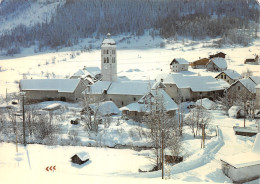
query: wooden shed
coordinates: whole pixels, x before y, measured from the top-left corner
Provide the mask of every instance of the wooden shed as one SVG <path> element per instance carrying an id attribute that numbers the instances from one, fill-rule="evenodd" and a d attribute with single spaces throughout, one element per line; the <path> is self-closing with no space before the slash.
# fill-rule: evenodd
<path id="1" fill-rule="evenodd" d="M 81 165 L 82 164 L 87 163 L 85 162 L 89 161 L 89 154 L 85 152 L 82 152 L 78 153 L 71 157 L 71 162 L 77 164 Z"/>
<path id="2" fill-rule="evenodd" d="M 222 52 L 219 52 L 219 53 L 211 55 L 210 55 L 209 59 L 210 57 L 210 59 L 218 57 L 225 58 L 226 54 Z"/>

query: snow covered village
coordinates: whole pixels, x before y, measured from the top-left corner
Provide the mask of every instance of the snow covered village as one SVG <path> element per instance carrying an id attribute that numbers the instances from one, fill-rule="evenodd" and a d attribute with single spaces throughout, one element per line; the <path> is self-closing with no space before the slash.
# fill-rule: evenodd
<path id="1" fill-rule="evenodd" d="M 131 12 L 151 23 L 148 7 L 157 12 L 155 7 L 159 6 L 158 12 L 159 21 L 162 11 L 169 12 L 179 6 L 181 18 L 183 12 L 207 7 L 216 14 L 218 20 L 217 24 L 235 24 L 235 20 L 228 23 L 220 18 L 227 10 L 210 9 L 213 5 L 224 6 L 222 1 L 198 1 L 196 6 L 179 0 L 174 0 L 176 4 L 169 2 L 136 2 L 144 11 L 136 10 L 130 1 L 113 0 L 106 2 L 100 0 L 86 2 L 61 0 L 53 1 L 20 2 L 0 0 L 0 25 L 0 111 L 0 183 L 87 183 L 239 183 L 258 184 L 260 180 L 260 57 L 259 21 L 254 25 L 254 16 L 259 15 L 259 3 L 254 0 L 246 7 L 234 6 L 232 13 L 238 14 L 246 10 L 254 12 L 244 15 L 252 18 L 252 23 L 241 28 L 236 28 L 222 36 L 201 38 L 198 32 L 181 33 L 178 29 L 179 20 L 175 22 L 174 34 L 167 36 L 167 27 L 161 26 L 160 30 L 144 28 L 140 33 L 140 21 L 134 33 L 120 33 L 118 25 L 111 20 L 112 12 L 122 14 L 129 8 Z M 62 27 L 68 10 L 75 16 L 86 9 L 95 14 L 96 8 L 100 19 L 100 25 L 92 25 L 93 20 L 89 17 L 84 19 L 101 32 L 93 31 L 95 36 L 81 36 L 77 42 L 74 34 L 63 43 L 63 39 L 72 33 L 56 33 L 52 26 L 58 22 Z M 46 27 L 46 37 L 42 40 L 30 32 L 41 34 Z M 90 30 L 80 24 L 73 32 L 83 30 L 89 34 Z M 33 35 L 35 41 L 25 39 L 23 35 Z M 239 34 L 240 43 L 234 41 L 234 34 Z M 49 36 L 46 26 L 53 30 Z M 114 24 L 101 24 L 104 20 Z M 123 24 L 119 16 L 117 24 Z M 194 12 L 189 15 L 201 17 Z M 190 20 L 199 23 L 199 18 Z M 133 20 L 131 30 L 136 26 Z M 189 19 L 185 19 L 185 23 L 189 25 Z M 20 24 L 25 17 L 29 19 Z M 9 45 L 11 39 L 14 45 Z M 225 3 L 234 3 L 229 0 Z"/>

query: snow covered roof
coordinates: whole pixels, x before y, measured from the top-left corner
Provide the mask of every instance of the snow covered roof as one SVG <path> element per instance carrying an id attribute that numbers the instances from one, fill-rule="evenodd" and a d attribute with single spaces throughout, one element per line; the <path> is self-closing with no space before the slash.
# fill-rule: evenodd
<path id="1" fill-rule="evenodd" d="M 148 107 L 146 105 L 146 98 L 148 98 L 150 94 L 151 96 L 151 101 L 153 102 L 156 100 L 153 98 L 162 98 L 162 102 L 167 112 L 168 111 L 177 110 L 178 108 L 178 106 L 171 98 L 163 89 L 159 89 L 157 90 L 150 90 L 152 91 L 148 93 L 143 96 L 137 103 L 133 103 L 121 108 L 120 110 L 125 110 L 141 112 L 145 112 L 149 111 Z"/>
<path id="2" fill-rule="evenodd" d="M 92 76 L 90 77 L 95 78 L 96 75 L 101 73 L 101 72 L 100 68 L 96 67 L 85 67 L 82 69 L 80 69 L 71 76 L 72 77 L 85 78 L 83 77 Z"/>
<path id="3" fill-rule="evenodd" d="M 85 152 L 80 152 L 76 154 L 82 161 L 86 161 L 85 160 L 89 159 L 89 154 Z"/>
<path id="4" fill-rule="evenodd" d="M 102 47 L 108 47 L 106 46 L 112 47 L 110 46 L 115 47 L 116 47 L 116 42 L 112 39 L 110 37 L 110 33 L 108 33 L 107 36 L 107 38 L 103 40 L 101 48 Z"/>
<path id="5" fill-rule="evenodd" d="M 133 103 L 132 103 L 128 105 L 121 108 L 119 109 L 122 111 L 126 110 L 131 111 L 142 112 L 146 112 L 147 107 L 146 109 L 145 104 L 141 104 L 137 102 Z"/>
<path id="6" fill-rule="evenodd" d="M 250 76 L 249 79 L 250 79 L 256 84 L 260 84 L 260 76 Z"/>
<path id="7" fill-rule="evenodd" d="M 237 117 L 237 113 L 243 108 L 239 106 L 232 106 L 228 111 L 229 118 L 230 117 L 235 117 L 236 118 Z"/>
<path id="8" fill-rule="evenodd" d="M 86 91 L 81 92 L 84 94 L 101 94 L 105 91 L 103 90 L 108 90 L 108 89 L 111 84 L 111 82 L 109 81 L 99 81 L 90 86 L 90 88 L 85 90 Z"/>
<path id="9" fill-rule="evenodd" d="M 256 136 L 253 147 L 251 152 L 248 152 L 236 155 L 229 156 L 222 159 L 220 159 L 227 163 L 235 167 L 236 168 L 249 167 L 247 166 L 259 165 L 260 163 L 260 134 L 259 132 Z"/>
<path id="10" fill-rule="evenodd" d="M 49 105 L 43 108 L 43 110 L 45 110 L 50 111 L 55 110 L 59 108 L 60 108 L 61 105 L 57 103 L 55 103 L 50 105 Z"/>
<path id="11" fill-rule="evenodd" d="M 201 106 L 206 109 L 208 110 L 212 109 L 215 105 L 215 102 L 212 101 L 207 98 L 204 98 L 196 101 L 196 105 Z"/>
<path id="12" fill-rule="evenodd" d="M 25 91 L 29 90 L 42 91 L 55 91 L 62 92 L 73 93 L 79 84 L 80 83 L 80 79 L 22 79 L 20 82 L 20 84 L 21 90 Z"/>
<path id="13" fill-rule="evenodd" d="M 239 154 L 226 157 L 221 159 L 223 161 L 236 168 L 249 167 L 247 166 L 258 165 L 260 164 L 260 154 L 255 152 L 247 152 L 245 153 Z"/>
<path id="14" fill-rule="evenodd" d="M 260 156 L 260 134 L 259 132 L 256 136 L 253 147 L 252 152 L 258 153 Z"/>
<path id="15" fill-rule="evenodd" d="M 185 76 L 181 74 L 177 74 L 172 73 L 165 75 L 162 74 L 156 77 L 156 79 L 157 81 L 163 79 L 163 83 L 168 84 L 176 84 L 178 88 L 191 88 L 191 90 L 195 92 L 208 91 L 222 90 L 225 88 L 229 87 L 229 84 L 223 81 L 218 80 L 214 78 L 211 76 Z"/>
<path id="16" fill-rule="evenodd" d="M 167 87 L 160 81 L 157 81 L 157 83 L 156 81 L 152 87 L 152 89 L 165 88 Z"/>
<path id="17" fill-rule="evenodd" d="M 129 81 L 118 81 L 112 82 L 107 92 L 107 94 L 117 94 L 134 95 L 144 95 L 149 89 L 150 82 L 148 81 L 137 80 L 135 81 L 131 80 Z"/>
<path id="18" fill-rule="evenodd" d="M 116 106 L 114 102 L 110 101 L 106 101 L 104 102 L 103 102 L 92 104 L 89 105 L 92 110 L 95 111 L 97 110 L 99 115 L 105 116 L 103 115 L 119 114 L 120 112 L 120 111 L 117 106 Z"/>
<path id="19" fill-rule="evenodd" d="M 211 59 L 214 64 L 219 68 L 222 69 L 226 69 L 227 67 L 227 63 L 225 59 L 220 57 L 216 57 L 218 58 L 213 58 Z"/>
<path id="20" fill-rule="evenodd" d="M 234 70 L 229 69 L 227 70 L 226 70 L 220 73 L 218 76 L 222 74 L 223 73 L 224 73 L 230 77 L 232 79 L 237 80 L 243 77 L 239 74 L 239 73 Z"/>
<path id="21" fill-rule="evenodd" d="M 174 64 L 172 63 L 175 62 L 176 62 L 180 64 L 187 64 L 188 66 L 189 62 L 188 61 L 182 58 L 177 58 L 173 59 L 173 60 L 170 65 Z"/>
<path id="22" fill-rule="evenodd" d="M 240 79 L 239 82 L 251 92 L 254 93 L 256 93 L 256 88 L 255 90 L 256 85 L 252 80 L 248 79 Z"/>

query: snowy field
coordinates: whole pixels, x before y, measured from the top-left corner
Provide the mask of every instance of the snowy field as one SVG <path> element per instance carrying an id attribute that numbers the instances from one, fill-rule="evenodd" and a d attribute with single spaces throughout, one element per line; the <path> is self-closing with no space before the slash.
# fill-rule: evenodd
<path id="1" fill-rule="evenodd" d="M 17 154 L 15 144 L 11 143 L 0 143 L 0 183 L 13 183 L 18 180 L 21 183 L 44 183 L 48 182 L 55 183 L 68 183 L 75 182 L 84 183 L 87 181 L 93 183 L 131 183 L 135 182 L 140 183 L 169 183 L 173 181 L 176 183 L 184 183 L 188 182 L 195 183 L 229 183 L 232 181 L 224 175 L 221 170 L 220 158 L 241 153 L 247 152 L 252 148 L 254 137 L 249 138 L 241 136 L 235 136 L 233 130 L 233 125 L 243 125 L 243 120 L 232 119 L 223 115 L 223 112 L 216 110 L 211 110 L 215 120 L 211 123 L 219 126 L 219 135 L 206 141 L 206 145 L 205 149 L 200 149 L 200 139 L 192 139 L 188 134 L 184 134 L 184 140 L 183 144 L 184 148 L 190 151 L 183 162 L 174 166 L 166 166 L 166 177 L 168 180 L 161 181 L 160 177 L 161 171 L 146 173 L 137 172 L 139 168 L 151 168 L 152 162 L 147 156 L 152 152 L 149 150 L 137 151 L 126 149 L 115 149 L 98 147 L 72 146 L 47 146 L 35 144 L 30 144 L 25 147 L 19 145 Z M 89 152 L 90 157 L 90 161 L 80 166 L 76 166 L 70 162 L 70 157 L 81 151 Z M 47 172 L 45 168 L 49 166 L 56 166 L 56 170 Z M 250 122 L 247 121 L 247 126 L 254 125 L 254 121 Z M 260 181 L 256 180 L 249 183 L 256 184 Z"/>
<path id="2" fill-rule="evenodd" d="M 13 183 L 17 181 L 21 183 L 70 183 L 74 182 L 83 183 L 170 183 L 217 183 L 229 183 L 233 182 L 222 173 L 220 161 L 222 157 L 250 151 L 255 137 L 248 138 L 234 135 L 233 126 L 238 125 L 243 126 L 243 120 L 229 118 L 220 110 L 209 110 L 214 117 L 213 125 L 218 126 L 218 135 L 206 140 L 206 149 L 200 149 L 201 139 L 194 139 L 189 129 L 184 131 L 183 142 L 185 153 L 184 161 L 174 166 L 167 166 L 165 176 L 170 179 L 161 181 L 161 171 L 144 173 L 137 172 L 141 168 L 151 168 L 153 163 L 147 156 L 153 154 L 151 150 L 136 151 L 129 149 L 116 149 L 100 147 L 86 147 L 94 138 L 89 139 L 83 131 L 79 135 L 84 146 L 48 146 L 37 144 L 29 144 L 26 148 L 19 144 L 19 150 L 17 154 L 15 144 L 4 142 L 0 143 L 0 183 Z M 118 76 L 125 76 L 130 79 L 153 80 L 157 74 L 170 71 L 169 63 L 175 58 L 183 58 L 191 62 L 221 51 L 227 54 L 228 68 L 241 73 L 248 68 L 253 71 L 255 75 L 260 75 L 260 65 L 243 65 L 245 58 L 252 58 L 254 53 L 260 55 L 260 39 L 256 40 L 250 47 L 233 46 L 220 49 L 205 47 L 211 41 L 206 42 L 192 41 L 165 42 L 165 48 L 159 48 L 162 40 L 158 38 L 154 40 L 150 37 L 133 38 L 120 42 L 123 36 L 115 38 L 118 48 L 117 54 L 118 58 Z M 23 78 L 61 78 L 68 77 L 85 66 L 100 66 L 101 53 L 99 47 L 103 40 L 84 40 L 81 44 L 71 49 L 67 48 L 57 52 L 34 53 L 33 48 L 25 49 L 20 55 L 11 58 L 0 57 L 0 95 L 5 98 L 6 92 L 18 92 L 19 80 Z M 123 133 L 121 137 L 113 133 L 118 127 L 113 122 L 103 138 L 107 145 L 117 141 L 121 144 L 130 144 L 130 142 L 140 145 L 145 143 L 143 139 L 138 140 L 130 139 Z M 80 167 L 71 164 L 70 157 L 81 151 L 87 151 L 90 156 L 90 161 Z M 215 77 L 218 73 L 210 72 L 201 69 L 195 70 L 189 68 L 189 72 L 185 72 L 186 75 L 210 75 Z M 73 129 L 68 120 L 72 115 L 68 113 L 65 121 L 58 122 L 63 124 L 64 136 Z M 138 128 L 138 125 L 130 121 L 122 121 L 121 128 L 126 132 L 133 128 Z M 81 47 L 91 43 L 94 49 L 86 52 L 81 52 Z M 67 104 L 71 110 L 80 108 L 79 104 Z M 57 169 L 53 172 L 49 172 L 44 169 L 55 165 Z M 255 126 L 256 120 L 247 121 L 247 126 Z M 43 108 L 50 103 L 40 103 Z M 259 179 L 249 183 L 260 183 Z"/>

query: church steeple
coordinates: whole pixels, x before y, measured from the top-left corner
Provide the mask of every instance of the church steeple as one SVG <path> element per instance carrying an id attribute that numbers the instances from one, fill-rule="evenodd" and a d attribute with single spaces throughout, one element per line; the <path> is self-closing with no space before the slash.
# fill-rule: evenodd
<path id="1" fill-rule="evenodd" d="M 107 36 L 107 38 L 103 40 L 101 47 L 101 69 L 102 81 L 116 81 L 117 79 L 117 65 L 116 48 L 116 44 L 114 40 L 110 38 L 110 33 L 108 33 Z"/>

